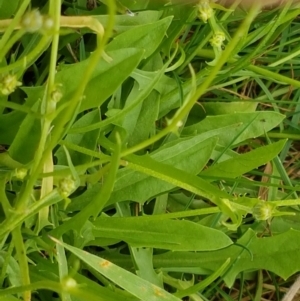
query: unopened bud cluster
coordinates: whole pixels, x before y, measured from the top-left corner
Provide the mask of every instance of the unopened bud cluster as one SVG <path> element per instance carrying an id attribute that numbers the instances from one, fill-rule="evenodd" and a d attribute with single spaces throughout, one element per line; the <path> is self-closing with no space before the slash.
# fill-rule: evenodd
<path id="1" fill-rule="evenodd" d="M 71 178 L 64 178 L 59 181 L 58 186 L 57 188 L 60 195 L 64 198 L 68 197 L 74 190 L 76 188 L 75 183 L 75 181 Z"/>
<path id="2" fill-rule="evenodd" d="M 27 32 L 32 33 L 40 31 L 48 31 L 52 29 L 54 25 L 54 23 L 52 19 L 48 16 L 44 16 L 37 10 L 33 10 L 24 14 L 24 15 L 21 21 L 21 28 Z"/>
<path id="3" fill-rule="evenodd" d="M 260 220 L 262 221 L 270 219 L 273 215 L 274 211 L 274 206 L 269 202 L 268 202 L 260 200 L 259 201 L 254 207 L 253 210 L 253 215 L 256 220 Z"/>
<path id="4" fill-rule="evenodd" d="M 210 5 L 209 0 L 200 0 L 199 4 L 198 5 L 198 16 L 205 24 L 211 18 L 213 14 L 213 10 Z"/>
<path id="5" fill-rule="evenodd" d="M 7 74 L 5 75 L 1 75 L 0 78 L 0 93 L 4 95 L 8 95 L 15 91 L 17 87 L 22 85 L 23 84 L 19 81 L 18 80 L 16 76 L 11 74 Z"/>
<path id="6" fill-rule="evenodd" d="M 28 170 L 25 168 L 17 168 L 15 171 L 15 176 L 18 180 L 22 180 L 26 177 Z"/>
<path id="7" fill-rule="evenodd" d="M 60 101 L 63 95 L 61 90 L 59 86 L 58 86 L 52 91 L 51 96 L 51 100 L 52 100 L 56 103 Z"/>
<path id="8" fill-rule="evenodd" d="M 215 33 L 210 41 L 210 44 L 214 47 L 215 47 L 219 50 L 221 51 L 222 49 L 223 43 L 225 40 L 226 39 L 225 36 L 224 32 L 219 31 Z"/>
<path id="9" fill-rule="evenodd" d="M 61 99 L 63 95 L 62 91 L 61 90 L 61 86 L 60 84 L 56 84 L 54 88 L 50 95 L 50 99 L 48 103 L 47 113 L 52 113 L 56 110 L 56 106 L 57 104 Z"/>

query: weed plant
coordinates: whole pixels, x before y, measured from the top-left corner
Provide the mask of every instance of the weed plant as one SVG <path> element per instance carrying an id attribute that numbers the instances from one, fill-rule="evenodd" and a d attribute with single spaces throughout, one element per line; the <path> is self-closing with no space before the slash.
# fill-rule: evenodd
<path id="1" fill-rule="evenodd" d="M 235 300 L 280 300 L 300 268 L 299 155 L 299 117 L 300 105 L 299 56 L 300 6 L 288 0 L 283 7 L 265 10 L 257 5 L 244 9 L 236 2 L 230 7 L 223 6 L 222 2 L 195 1 L 189 4 L 178 1 L 82 0 L 1 0 L 0 5 L 0 234 L 0 300 L 124 301 Z"/>

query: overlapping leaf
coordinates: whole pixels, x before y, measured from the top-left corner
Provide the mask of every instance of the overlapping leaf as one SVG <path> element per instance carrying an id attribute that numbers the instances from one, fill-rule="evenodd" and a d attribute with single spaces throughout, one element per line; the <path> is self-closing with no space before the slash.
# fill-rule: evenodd
<path id="1" fill-rule="evenodd" d="M 104 217 L 100 217 L 93 223 L 94 225 L 93 233 L 95 237 L 116 238 L 125 241 L 132 246 L 137 247 L 148 247 L 172 250 L 185 251 L 183 250 L 196 251 L 214 250 L 224 248 L 233 243 L 226 234 L 212 228 L 205 227 L 199 224 L 183 220 L 173 220 L 165 219 L 158 222 L 156 219 L 151 219 L 151 217 L 126 217 L 119 218 L 115 217 L 111 218 Z"/>
<path id="2" fill-rule="evenodd" d="M 227 258 L 231 258 L 231 267 L 226 274 L 224 279 L 230 288 L 241 271 L 250 271 L 263 269 L 271 271 L 283 278 L 286 279 L 300 270 L 300 259 L 298 255 L 300 246 L 300 231 L 292 229 L 286 232 L 270 237 L 257 237 L 255 232 L 250 229 L 236 242 L 240 245 L 233 245 L 221 250 L 206 252 L 167 252 L 163 254 L 154 256 L 153 261 L 155 267 L 175 271 L 187 271 L 191 268 L 201 268 L 204 273 L 209 274 L 217 270 L 220 266 Z M 104 252 L 103 256 L 108 259 L 121 265 L 128 268 L 132 264 L 129 256 Z"/>
<path id="3" fill-rule="evenodd" d="M 180 139 L 162 147 L 162 148 L 152 155 L 155 160 L 174 166 L 182 170 L 186 170 L 193 174 L 197 174 L 204 166 L 209 158 L 214 148 L 217 141 L 214 137 L 204 140 L 203 140 L 201 136 L 186 139 Z M 165 182 L 140 172 L 136 172 L 128 168 L 123 168 L 118 171 L 113 193 L 108 203 L 113 203 L 126 200 L 134 200 L 140 202 L 144 202 L 154 196 L 174 188 L 174 185 Z M 101 186 L 100 184 L 96 184 L 80 196 L 74 199 L 68 208 L 70 210 L 77 210 L 84 207 L 99 190 Z"/>
<path id="4" fill-rule="evenodd" d="M 87 253 L 87 252 L 66 244 L 60 242 L 66 249 L 70 251 L 89 266 L 125 290 L 140 299 L 147 301 L 181 301 L 179 299 L 168 293 L 168 292 L 137 276 L 100 257 Z"/>

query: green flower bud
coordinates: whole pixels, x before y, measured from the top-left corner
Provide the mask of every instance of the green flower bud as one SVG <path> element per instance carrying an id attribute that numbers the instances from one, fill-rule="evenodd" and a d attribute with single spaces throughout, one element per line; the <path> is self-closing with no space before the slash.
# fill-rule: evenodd
<path id="1" fill-rule="evenodd" d="M 17 87 L 22 85 L 22 83 L 18 81 L 17 77 L 15 75 L 7 74 L 8 75 L 1 76 L 0 79 L 0 92 L 4 95 L 8 95 L 15 91 L 15 90 Z"/>
<path id="2" fill-rule="evenodd" d="M 15 177 L 20 180 L 22 180 L 26 177 L 28 170 L 25 168 L 17 168 L 15 171 Z"/>
<path id="3" fill-rule="evenodd" d="M 275 206 L 269 202 L 259 200 L 257 204 L 253 207 L 253 209 L 252 213 L 255 219 L 260 220 L 266 220 L 270 219 L 273 215 L 275 208 Z"/>
<path id="4" fill-rule="evenodd" d="M 43 16 L 43 20 L 42 29 L 47 32 L 48 31 L 52 30 L 54 27 L 54 23 L 53 19 L 49 16 Z"/>
<path id="5" fill-rule="evenodd" d="M 33 33 L 38 31 L 41 29 L 42 29 L 44 22 L 43 17 L 38 10 L 35 10 L 25 13 L 21 21 L 21 26 L 26 32 Z"/>
<path id="6" fill-rule="evenodd" d="M 183 122 L 181 120 L 177 122 L 176 126 L 179 128 L 183 126 Z"/>
<path id="7" fill-rule="evenodd" d="M 51 93 L 51 101 L 52 99 L 55 103 L 59 102 L 63 95 L 62 91 L 61 90 L 61 86 L 62 86 L 61 84 L 57 84 L 54 89 Z"/>
<path id="8" fill-rule="evenodd" d="M 58 186 L 57 188 L 59 193 L 63 198 L 67 198 L 73 191 L 76 187 L 75 185 L 75 181 L 73 179 L 69 178 L 64 178 L 59 181 Z"/>
<path id="9" fill-rule="evenodd" d="M 71 290 L 77 287 L 77 283 L 75 279 L 68 277 L 62 281 L 64 282 L 62 283 L 65 289 L 68 290 L 70 289 Z"/>
<path id="10" fill-rule="evenodd" d="M 213 10 L 210 5 L 209 0 L 200 0 L 200 3 L 198 5 L 198 17 L 205 23 L 207 23 L 207 20 L 211 18 L 213 14 Z"/>

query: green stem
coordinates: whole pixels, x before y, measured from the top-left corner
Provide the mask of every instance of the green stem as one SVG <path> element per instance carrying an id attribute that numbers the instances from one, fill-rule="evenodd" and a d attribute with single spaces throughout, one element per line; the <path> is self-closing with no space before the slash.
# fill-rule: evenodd
<path id="1" fill-rule="evenodd" d="M 287 139 L 294 140 L 300 140 L 300 134 L 289 133 L 281 132 L 283 133 L 277 132 L 269 132 L 268 135 L 269 138 Z"/>
<path id="2" fill-rule="evenodd" d="M 52 42 L 51 53 L 49 68 L 49 74 L 45 96 L 42 105 L 42 113 L 46 117 L 42 119 L 42 130 L 41 137 L 35 156 L 28 181 L 27 182 L 25 188 L 18 201 L 16 205 L 16 211 L 24 211 L 28 205 L 30 198 L 30 194 L 32 193 L 32 189 L 39 175 L 41 166 L 40 162 L 42 157 L 44 153 L 45 147 L 50 130 L 51 124 L 51 120 L 46 116 L 54 110 L 50 106 L 53 101 L 51 95 L 54 89 L 57 57 L 58 49 L 59 37 L 60 17 L 60 13 L 61 5 L 60 0 L 58 0 L 55 6 L 55 11 L 53 11 L 54 29 L 54 34 Z"/>
<path id="3" fill-rule="evenodd" d="M 291 206 L 299 206 L 300 204 L 300 199 L 288 199 L 290 200 L 274 201 L 270 202 L 275 205 L 277 206 L 275 207 Z"/>
<path id="4" fill-rule="evenodd" d="M 272 81 L 276 80 L 295 87 L 300 88 L 300 81 L 296 80 L 280 74 L 274 72 L 266 69 L 265 68 L 252 65 L 249 65 L 245 68 L 256 73 L 264 76 L 268 79 L 271 79 Z"/>
<path id="5" fill-rule="evenodd" d="M 103 27 L 102 26 L 94 17 L 90 16 L 61 16 L 60 27 L 67 28 L 89 28 L 101 35 L 103 35 L 104 31 Z M 9 28 L 13 25 L 14 25 L 13 30 L 18 30 L 23 28 L 19 25 L 20 24 L 14 22 L 15 19 L 6 19 L 4 20 L 0 20 L 0 32 L 4 31 L 5 29 Z M 53 9 L 54 6 L 50 8 Z"/>
<path id="6" fill-rule="evenodd" d="M 6 178 L 5 177 L 1 177 L 0 180 L 0 195 L 1 205 L 3 210 L 6 217 L 7 218 L 8 218 L 12 209 L 12 208 L 7 198 L 5 190 L 6 180 Z M 1 159 L 0 161 L 1 163 Z"/>
<path id="7" fill-rule="evenodd" d="M 27 106 L 22 104 L 22 105 L 8 101 L 0 100 L 0 107 L 8 108 L 13 110 L 25 113 L 33 116 L 34 117 L 38 119 L 41 118 L 41 114 L 38 113 L 33 111 L 30 107 Z"/>
<path id="8" fill-rule="evenodd" d="M 29 285 L 16 287 L 5 289 L 0 290 L 0 297 L 2 297 L 15 294 L 19 294 L 25 291 L 26 290 L 37 291 L 35 290 L 45 289 L 54 291 L 59 293 L 63 291 L 61 284 L 51 281 L 40 281 Z"/>
<path id="9" fill-rule="evenodd" d="M 21 231 L 21 225 L 17 226 L 12 232 L 12 235 L 18 261 L 20 269 L 21 277 L 20 276 L 23 285 L 25 286 L 30 284 L 30 280 L 28 263 L 27 258 L 26 251 Z M 23 297 L 24 301 L 30 301 L 31 299 L 31 290 L 25 290 L 23 293 Z"/>
<path id="10" fill-rule="evenodd" d="M 206 208 L 190 210 L 186 211 L 177 212 L 164 214 L 160 214 L 148 216 L 145 216 L 139 217 L 143 219 L 155 220 L 174 219 L 188 217 L 196 216 L 213 214 L 221 212 L 219 207 L 209 207 L 211 208 Z"/>

